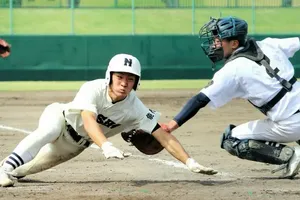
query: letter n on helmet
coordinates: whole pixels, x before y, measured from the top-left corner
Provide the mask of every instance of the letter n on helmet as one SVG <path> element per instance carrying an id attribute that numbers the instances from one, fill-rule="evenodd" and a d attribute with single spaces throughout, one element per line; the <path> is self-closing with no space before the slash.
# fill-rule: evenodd
<path id="1" fill-rule="evenodd" d="M 111 84 L 112 71 L 113 72 L 123 72 L 132 74 L 136 76 L 137 77 L 136 80 L 135 84 L 133 88 L 135 90 L 137 90 L 139 85 L 140 85 L 141 75 L 141 66 L 139 60 L 135 57 L 131 55 L 127 54 L 117 54 L 111 59 L 107 68 L 105 79 L 106 79 L 106 83 L 107 85 Z"/>

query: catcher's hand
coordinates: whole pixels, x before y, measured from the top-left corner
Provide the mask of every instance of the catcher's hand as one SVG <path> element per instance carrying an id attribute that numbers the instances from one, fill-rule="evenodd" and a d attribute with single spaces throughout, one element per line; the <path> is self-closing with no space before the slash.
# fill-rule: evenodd
<path id="1" fill-rule="evenodd" d="M 3 58 L 8 57 L 10 55 L 10 51 L 11 45 L 4 40 L 0 39 L 0 56 Z"/>
<path id="2" fill-rule="evenodd" d="M 163 150 L 164 148 L 152 135 L 142 130 L 137 130 L 133 129 L 133 130 L 126 132 L 122 132 L 121 135 L 123 139 L 127 142 L 131 143 L 140 151 L 145 154 L 150 155 L 156 154 Z"/>

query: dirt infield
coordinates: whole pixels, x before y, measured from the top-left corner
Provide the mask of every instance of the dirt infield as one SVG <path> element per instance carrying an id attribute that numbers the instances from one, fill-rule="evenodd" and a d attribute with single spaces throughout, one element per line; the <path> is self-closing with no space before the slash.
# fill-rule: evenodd
<path id="1" fill-rule="evenodd" d="M 116 145 L 126 151 L 133 152 L 133 156 L 123 160 L 106 160 L 98 149 L 90 148 L 74 159 L 44 172 L 26 177 L 18 182 L 11 188 L 0 188 L 0 200 L 24 200 L 43 199 L 47 200 L 60 199 L 74 200 L 123 199 L 130 200 L 143 199 L 147 200 L 170 199 L 194 199 L 213 199 L 218 200 L 241 199 L 245 200 L 288 199 L 293 200 L 298 198 L 300 194 L 300 179 L 288 180 L 282 180 L 270 173 L 272 166 L 239 159 L 230 155 L 219 147 L 220 134 L 229 123 L 237 124 L 263 117 L 260 113 L 251 107 L 246 101 L 237 100 L 215 111 L 206 108 L 200 111 L 195 117 L 174 133 L 189 153 L 199 162 L 204 165 L 211 166 L 220 171 L 215 177 L 192 173 L 185 169 L 165 151 L 150 157 L 142 154 L 121 140 L 120 134 L 109 139 Z M 12 92 L 0 94 L 0 125 L 27 130 L 34 130 L 37 124 L 40 115 L 46 105 L 53 102 L 66 102 L 71 101 L 75 93 L 73 90 L 63 92 Z M 196 93 L 196 90 L 184 91 L 172 90 L 174 91 L 142 91 L 137 93 L 148 107 L 160 111 L 162 115 L 161 122 L 167 122 L 176 114 L 189 97 Z M 0 129 L 0 158 L 7 156 L 25 135 L 18 131 Z"/>

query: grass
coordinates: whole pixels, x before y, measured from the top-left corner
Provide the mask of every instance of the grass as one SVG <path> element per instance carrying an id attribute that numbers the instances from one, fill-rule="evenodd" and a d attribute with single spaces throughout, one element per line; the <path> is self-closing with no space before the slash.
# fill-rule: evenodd
<path id="1" fill-rule="evenodd" d="M 136 9 L 133 14 L 132 9 L 74 9 L 74 32 L 77 34 L 132 34 L 133 31 L 136 34 L 190 34 L 194 31 L 196 34 L 201 26 L 208 20 L 210 16 L 235 16 L 246 19 L 249 24 L 249 33 L 262 34 L 287 34 L 300 33 L 299 19 L 300 7 L 295 8 L 259 8 L 254 11 L 250 8 L 240 8 L 236 9 L 230 8 L 205 8 L 195 10 L 195 22 L 192 23 L 192 9 Z M 72 29 L 72 13 L 70 9 L 60 9 L 50 8 L 38 9 L 23 8 L 13 10 L 13 30 L 14 34 L 70 34 Z M 9 34 L 10 30 L 9 19 L 9 9 L 3 7 L 0 11 L 0 19 L 1 23 L 0 30 L 0 34 Z"/>
<path id="2" fill-rule="evenodd" d="M 254 1 L 256 6 L 273 7 L 278 7 L 282 6 L 283 0 L 255 0 L 257 1 L 249 0 L 194 0 L 196 7 L 206 6 L 211 7 L 229 7 L 248 6 L 252 6 Z M 80 0 L 80 7 L 96 7 L 94 6 L 103 7 L 132 7 L 132 0 Z M 60 7 L 69 5 L 69 0 L 22 0 L 22 6 L 47 6 Z M 134 5 L 138 7 L 165 7 L 169 6 L 164 2 L 172 2 L 172 0 L 134 0 Z M 179 0 L 174 2 L 178 2 L 179 7 L 191 7 L 193 0 Z M 299 6 L 300 0 L 292 0 L 292 6 Z M 75 3 L 79 0 L 74 0 Z M 8 2 L 8 0 L 5 1 Z"/>
<path id="3" fill-rule="evenodd" d="M 127 7 L 131 7 L 132 0 L 81 0 L 80 3 L 80 7 Z M 57 7 L 65 7 L 69 6 L 69 0 L 23 0 L 22 6 L 27 7 L 31 6 L 32 7 L 37 6 L 44 7 L 48 6 Z M 160 0 L 135 0 L 135 6 L 140 7 L 138 6 L 155 7 L 164 7 L 167 5 Z M 75 3 L 78 0 L 74 0 Z M 282 1 L 280 0 L 275 0 L 278 1 Z"/>
<path id="4" fill-rule="evenodd" d="M 74 90 L 78 90 L 84 82 L 80 81 L 68 82 L 70 81 L 62 82 L 58 82 L 36 81 L 19 81 L 17 82 L 0 82 L 0 91 L 53 91 Z M 146 80 L 141 82 L 140 90 L 148 90 L 179 89 L 200 89 L 204 87 L 208 82 L 208 80 L 160 80 L 150 81 Z"/>

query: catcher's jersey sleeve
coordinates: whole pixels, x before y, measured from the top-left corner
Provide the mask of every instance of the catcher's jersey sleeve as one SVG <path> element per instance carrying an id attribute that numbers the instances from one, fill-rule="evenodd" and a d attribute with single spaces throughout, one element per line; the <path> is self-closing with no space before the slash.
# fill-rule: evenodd
<path id="1" fill-rule="evenodd" d="M 241 90 L 240 89 L 238 80 L 236 78 L 236 66 L 226 66 L 226 65 L 217 72 L 215 74 L 213 78 L 207 86 L 200 91 L 207 96 L 210 100 L 209 104 L 207 104 L 213 108 L 217 108 L 222 106 L 234 98 L 243 95 L 243 91 Z"/>
<path id="2" fill-rule="evenodd" d="M 282 86 L 278 80 L 272 75 L 268 73 L 265 67 L 258 64 L 251 60 L 244 57 L 239 57 L 225 64 L 214 76 L 211 84 L 207 87 L 200 90 L 212 101 L 208 104 L 214 108 L 222 106 L 233 98 L 241 98 L 249 100 L 255 105 L 260 107 L 270 101 L 282 88 Z M 281 39 L 276 39 L 266 38 L 268 39 L 256 42 L 266 56 L 270 59 L 270 65 L 279 76 L 289 81 L 294 75 L 294 68 L 289 59 L 299 48 L 299 38 Z M 293 89 L 284 96 L 267 114 L 270 119 L 274 121 L 277 121 L 285 119 L 295 113 L 300 107 L 299 98 L 300 100 L 300 83 L 297 82 L 293 85 Z"/>
<path id="3" fill-rule="evenodd" d="M 300 42 L 298 37 L 294 37 L 290 38 L 285 38 L 281 39 L 275 38 L 267 38 L 261 42 L 267 43 L 275 47 L 276 48 L 278 48 L 289 58 L 294 56 L 295 52 L 299 51 L 300 47 Z"/>

